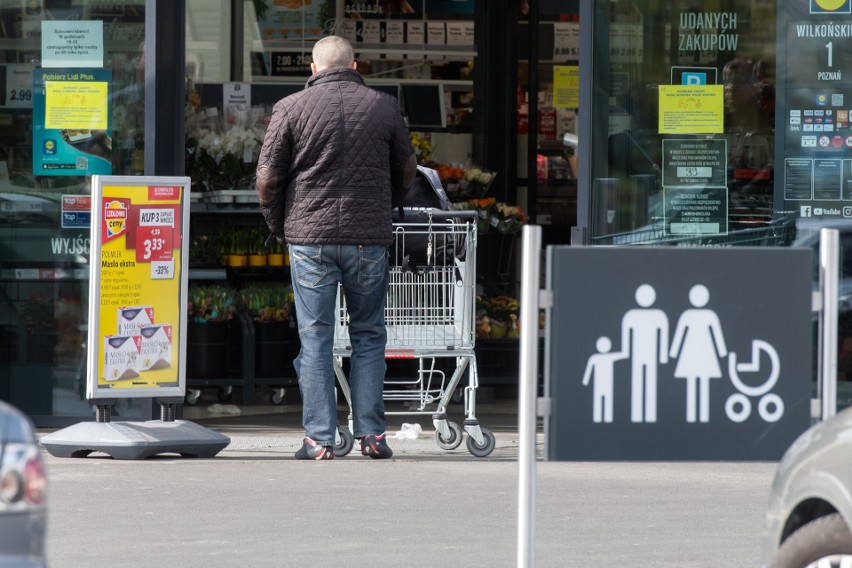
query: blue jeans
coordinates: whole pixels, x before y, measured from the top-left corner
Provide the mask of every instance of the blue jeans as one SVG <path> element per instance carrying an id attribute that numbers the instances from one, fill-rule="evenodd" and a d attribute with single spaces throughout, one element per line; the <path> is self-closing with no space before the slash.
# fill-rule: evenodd
<path id="1" fill-rule="evenodd" d="M 321 445 L 333 445 L 338 421 L 335 397 L 335 378 L 333 367 L 335 304 L 339 281 L 343 284 L 349 318 L 349 332 L 352 347 L 349 380 L 351 390 L 354 436 L 378 435 L 385 432 L 383 389 L 386 366 L 385 358 L 386 334 L 384 315 L 388 284 L 387 246 L 331 245 L 290 245 L 289 247 L 291 271 L 301 349 L 294 363 L 303 402 L 303 424 L 307 436 Z"/>

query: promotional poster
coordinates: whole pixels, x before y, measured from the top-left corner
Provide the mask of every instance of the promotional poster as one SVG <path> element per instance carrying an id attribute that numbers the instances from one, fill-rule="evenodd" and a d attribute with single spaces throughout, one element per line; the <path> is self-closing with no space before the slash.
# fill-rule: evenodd
<path id="1" fill-rule="evenodd" d="M 90 303 L 92 310 L 90 321 L 97 324 L 90 331 L 90 359 L 96 380 L 95 390 L 101 397 L 144 396 L 141 391 L 148 393 L 182 388 L 180 357 L 185 315 L 180 299 L 186 295 L 181 232 L 185 225 L 184 212 L 188 184 L 155 178 L 121 178 L 117 183 L 96 178 L 93 189 L 92 243 L 92 278 Z"/>
<path id="2" fill-rule="evenodd" d="M 112 173 L 112 137 L 111 124 L 112 104 L 110 96 L 111 70 L 95 68 L 52 68 L 48 69 L 40 68 L 33 71 L 33 171 L 35 175 L 50 176 L 80 176 Z"/>

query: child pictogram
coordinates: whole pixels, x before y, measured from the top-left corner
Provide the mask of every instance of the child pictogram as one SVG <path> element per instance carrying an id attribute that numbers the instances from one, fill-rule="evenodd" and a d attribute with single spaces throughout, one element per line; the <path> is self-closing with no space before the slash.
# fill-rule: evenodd
<path id="1" fill-rule="evenodd" d="M 610 353 L 611 345 L 610 339 L 606 337 L 600 337 L 596 343 L 598 353 L 591 356 L 588 360 L 583 379 L 583 385 L 588 386 L 589 382 L 593 380 L 593 398 L 594 404 L 593 421 L 597 423 L 604 422 L 609 423 L 613 422 L 613 400 L 614 366 L 615 361 L 626 358 L 621 352 Z"/>

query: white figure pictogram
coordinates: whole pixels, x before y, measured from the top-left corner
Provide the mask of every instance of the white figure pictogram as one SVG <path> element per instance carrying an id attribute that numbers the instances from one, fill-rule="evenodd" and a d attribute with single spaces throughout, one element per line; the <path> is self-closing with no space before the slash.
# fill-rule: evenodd
<path id="1" fill-rule="evenodd" d="M 640 307 L 629 310 L 622 319 L 622 337 L 621 348 L 626 357 L 631 357 L 631 421 L 635 423 L 647 422 L 652 423 L 657 421 L 657 377 L 658 365 L 668 363 L 668 347 L 669 323 L 667 315 L 660 309 L 651 308 L 656 299 L 656 291 L 651 285 L 643 284 L 636 289 L 635 300 Z"/>
<path id="2" fill-rule="evenodd" d="M 597 423 L 604 422 L 609 423 L 613 422 L 613 401 L 614 365 L 615 361 L 626 358 L 624 354 L 619 352 L 611 353 L 611 340 L 606 337 L 600 337 L 596 342 L 597 353 L 589 357 L 583 377 L 583 385 L 586 386 L 593 381 L 593 421 Z"/>
<path id="3" fill-rule="evenodd" d="M 705 423 L 709 421 L 709 400 L 710 380 L 723 377 L 718 359 L 727 357 L 727 350 L 718 316 L 713 310 L 704 308 L 710 300 L 709 290 L 704 286 L 699 284 L 690 288 L 689 299 L 694 309 L 685 310 L 678 320 L 671 346 L 670 356 L 677 361 L 674 377 L 686 379 L 686 420 L 691 423 L 696 421 L 696 408 L 698 408 L 698 420 Z"/>

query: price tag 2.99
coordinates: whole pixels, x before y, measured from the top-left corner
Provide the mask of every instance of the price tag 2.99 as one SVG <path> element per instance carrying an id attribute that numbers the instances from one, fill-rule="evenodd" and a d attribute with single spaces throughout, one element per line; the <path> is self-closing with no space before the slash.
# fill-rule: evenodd
<path id="1" fill-rule="evenodd" d="M 5 82 L 4 101 L 3 106 L 7 107 L 26 108 L 32 108 L 33 104 L 33 66 L 24 64 L 12 64 L 4 66 Z"/>
<path id="2" fill-rule="evenodd" d="M 156 261 L 151 263 L 151 280 L 166 280 L 173 279 L 175 274 L 175 264 L 174 259 L 167 261 Z"/>

